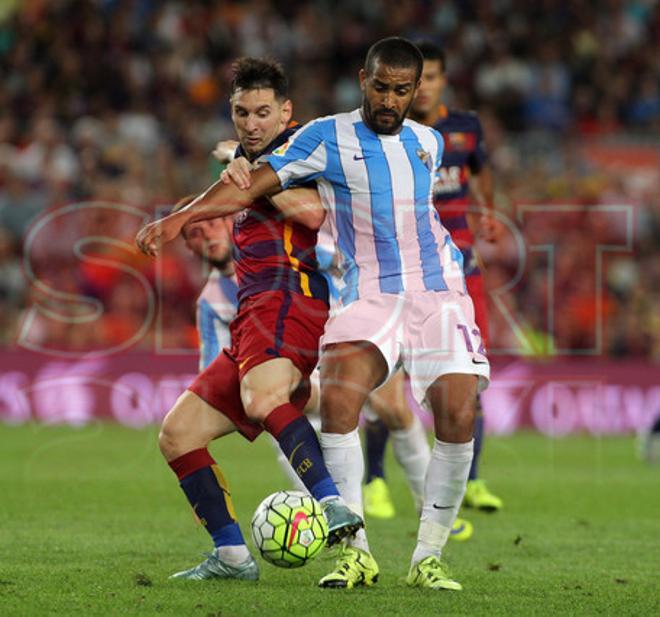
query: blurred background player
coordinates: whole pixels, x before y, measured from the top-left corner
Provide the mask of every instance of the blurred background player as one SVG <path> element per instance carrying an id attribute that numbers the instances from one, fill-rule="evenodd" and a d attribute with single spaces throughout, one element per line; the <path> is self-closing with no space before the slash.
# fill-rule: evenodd
<path id="1" fill-rule="evenodd" d="M 207 281 L 197 300 L 196 321 L 200 346 L 199 371 L 205 370 L 225 347 L 231 347 L 231 338 L 229 326 L 236 314 L 238 305 L 238 290 L 232 257 L 230 219 L 218 218 L 187 224 L 182 231 L 182 235 L 188 248 L 210 269 Z M 183 199 L 174 207 L 173 212 L 188 204 L 195 196 L 190 196 Z"/>
<path id="2" fill-rule="evenodd" d="M 163 421 L 159 441 L 161 452 L 176 475 L 189 502 L 213 539 L 215 549 L 200 565 L 178 573 L 173 577 L 194 580 L 220 578 L 259 579 L 258 567 L 245 545 L 225 479 L 207 448 L 210 442 L 238 429 L 251 442 L 265 429 L 275 438 L 311 494 L 323 505 L 329 528 L 329 544 L 354 531 L 363 522 L 345 506 L 325 466 L 316 434 L 301 411 L 308 397 L 308 378 L 318 359 L 319 338 L 328 315 L 327 284 L 317 271 L 314 251 L 316 232 L 294 221 L 284 221 L 269 199 L 260 199 L 234 220 L 238 313 L 230 325 L 231 349 L 225 348 L 182 394 Z M 293 108 L 287 94 L 287 80 L 280 65 L 270 60 L 244 58 L 235 62 L 231 93 L 232 117 L 240 140 L 238 155 L 253 160 L 285 143 L 295 129 L 288 128 Z M 282 207 L 306 189 L 297 189 L 272 197 Z M 184 207 L 169 216 L 179 216 Z"/>
<path id="3" fill-rule="evenodd" d="M 424 68 L 420 87 L 410 113 L 410 117 L 439 131 L 445 140 L 445 149 L 434 189 L 434 203 L 444 225 L 463 254 L 465 276 L 468 291 L 474 303 L 476 320 L 486 346 L 488 338 L 488 324 L 483 279 L 478 258 L 474 248 L 475 230 L 489 241 L 495 240 L 495 227 L 490 211 L 493 206 L 492 174 L 487 164 L 481 124 L 475 113 L 447 109 L 441 102 L 446 83 L 446 60 L 443 50 L 434 43 L 423 41 L 418 46 L 424 57 Z M 382 421 L 368 422 L 365 433 L 366 439 L 367 467 L 365 494 L 365 512 L 373 517 L 388 518 L 394 515 L 394 510 L 384 478 L 384 455 L 388 437 L 392 434 L 394 446 L 397 438 Z M 465 506 L 492 512 L 502 508 L 502 499 L 490 492 L 483 479 L 478 478 L 479 460 L 484 438 L 484 422 L 482 404 L 479 396 L 474 435 L 474 454 L 464 501 Z M 471 526 L 465 521 L 458 519 L 452 532 L 453 539 L 467 539 L 471 533 Z M 473 202 L 478 207 L 469 207 Z"/>

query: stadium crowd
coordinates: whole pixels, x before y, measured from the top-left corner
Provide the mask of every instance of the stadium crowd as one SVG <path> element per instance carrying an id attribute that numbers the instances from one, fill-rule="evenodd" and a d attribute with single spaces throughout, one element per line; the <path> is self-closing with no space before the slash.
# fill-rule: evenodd
<path id="1" fill-rule="evenodd" d="M 367 47 L 377 38 L 394 34 L 440 41 L 448 51 L 449 105 L 480 111 L 496 180 L 496 205 L 503 224 L 499 243 L 481 246 L 490 288 L 497 291 L 491 313 L 492 349 L 557 354 L 600 347 L 615 356 L 659 357 L 660 262 L 657 258 L 660 233 L 659 155 L 660 121 L 660 4 L 652 0 L 467 2 L 431 0 L 416 2 L 326 0 L 278 4 L 266 1 L 36 0 L 30 3 L 4 2 L 0 15 L 0 346 L 15 346 L 28 308 L 38 303 L 75 320 L 31 319 L 27 336 L 31 343 L 61 349 L 100 349 L 130 341 L 141 347 L 153 346 L 153 326 L 148 336 L 141 330 L 152 307 L 142 279 L 158 281 L 158 343 L 165 349 L 194 347 L 193 308 L 203 273 L 179 245 L 155 266 L 128 250 L 141 218 L 206 185 L 217 173 L 209 154 L 217 140 L 233 137 L 226 92 L 232 59 L 240 55 L 273 55 L 284 63 L 291 77 L 291 95 L 298 121 L 356 107 L 361 97 L 355 77 Z M 633 164 L 606 166 L 592 153 L 603 145 L 632 154 Z M 597 281 L 596 242 L 619 249 L 605 258 L 602 290 Z M 553 244 L 552 268 L 548 251 L 520 249 L 519 238 L 529 247 Z M 533 205 L 561 206 L 542 217 Z M 106 307 L 101 320 L 87 319 L 97 306 Z M 71 212 L 62 209 L 69 204 L 98 204 Z M 107 238 L 79 245 L 76 241 L 91 236 Z M 554 344 L 549 346 L 545 331 L 554 331 Z M 603 320 L 603 340 L 597 333 L 600 314 Z"/>

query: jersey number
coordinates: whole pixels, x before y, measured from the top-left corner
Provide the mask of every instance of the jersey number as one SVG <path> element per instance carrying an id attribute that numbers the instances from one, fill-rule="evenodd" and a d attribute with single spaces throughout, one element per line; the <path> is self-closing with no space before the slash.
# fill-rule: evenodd
<path id="1" fill-rule="evenodd" d="M 457 327 L 462 333 L 464 338 L 467 350 L 471 353 L 474 353 L 474 348 L 473 341 L 470 335 L 470 332 L 467 326 L 462 324 L 458 324 Z M 481 336 L 479 329 L 476 328 L 471 330 L 471 333 L 479 343 L 477 353 L 485 356 L 486 352 Z"/>

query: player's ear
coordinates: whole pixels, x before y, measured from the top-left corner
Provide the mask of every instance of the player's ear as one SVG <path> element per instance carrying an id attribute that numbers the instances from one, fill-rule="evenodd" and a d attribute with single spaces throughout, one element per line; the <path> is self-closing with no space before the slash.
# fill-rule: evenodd
<path id="1" fill-rule="evenodd" d="M 282 117 L 282 121 L 285 126 L 290 122 L 292 115 L 292 103 L 290 99 L 288 99 L 282 104 L 281 111 Z"/>
<path id="2" fill-rule="evenodd" d="M 365 68 L 361 68 L 359 72 L 359 76 L 360 88 L 363 93 L 365 91 L 366 73 L 364 69 Z"/>

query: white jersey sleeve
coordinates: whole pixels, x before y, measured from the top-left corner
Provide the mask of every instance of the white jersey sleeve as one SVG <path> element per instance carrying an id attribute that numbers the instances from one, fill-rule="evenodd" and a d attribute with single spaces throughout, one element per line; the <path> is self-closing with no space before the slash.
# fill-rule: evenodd
<path id="1" fill-rule="evenodd" d="M 282 187 L 286 188 L 293 182 L 305 182 L 314 180 L 323 175 L 327 166 L 327 158 L 323 119 L 318 119 L 312 121 L 292 135 L 286 143 L 273 151 L 266 159 L 278 176 Z"/>

